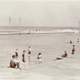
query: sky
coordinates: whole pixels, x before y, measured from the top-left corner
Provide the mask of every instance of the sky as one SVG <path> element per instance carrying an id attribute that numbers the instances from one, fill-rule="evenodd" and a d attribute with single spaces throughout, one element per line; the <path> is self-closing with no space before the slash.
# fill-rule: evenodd
<path id="1" fill-rule="evenodd" d="M 0 26 L 15 26 L 15 25 L 19 26 L 23 25 L 24 26 L 45 26 L 60 27 L 79 27 L 80 25 L 80 1 L 78 0 L 0 0 Z"/>

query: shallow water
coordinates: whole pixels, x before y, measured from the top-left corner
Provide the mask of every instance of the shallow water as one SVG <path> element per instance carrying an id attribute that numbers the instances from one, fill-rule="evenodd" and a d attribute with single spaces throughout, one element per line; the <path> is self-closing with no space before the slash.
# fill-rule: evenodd
<path id="1" fill-rule="evenodd" d="M 43 56 L 43 62 L 49 62 L 54 59 L 58 56 L 59 56 L 64 53 L 65 49 L 66 50 L 70 53 L 70 51 L 72 47 L 69 43 L 70 40 L 74 41 L 74 44 L 76 44 L 77 39 L 79 36 L 79 34 L 69 33 L 57 33 L 53 34 L 35 34 L 19 35 L 0 35 L 0 64 L 8 65 L 12 52 L 13 54 L 15 50 L 17 47 L 20 57 L 22 53 L 23 48 L 24 49 L 27 50 L 29 45 L 30 47 L 31 45 L 32 50 L 32 54 L 31 58 L 32 62 L 35 61 L 36 61 L 36 57 L 38 53 L 38 52 L 42 52 Z M 27 52 L 26 53 L 27 55 Z"/>

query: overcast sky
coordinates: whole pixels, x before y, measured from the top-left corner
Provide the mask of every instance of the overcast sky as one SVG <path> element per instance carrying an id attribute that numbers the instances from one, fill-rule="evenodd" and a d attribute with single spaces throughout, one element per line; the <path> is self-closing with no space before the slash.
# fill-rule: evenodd
<path id="1" fill-rule="evenodd" d="M 54 26 L 60 27 L 58 26 L 65 27 L 76 27 L 80 26 L 80 1 L 76 0 L 71 1 L 69 0 L 62 0 L 64 1 L 60 0 L 0 0 L 0 25 L 20 25 L 33 26 L 52 26 L 56 27 Z M 9 17 L 11 17 L 11 23 L 9 24 Z"/>

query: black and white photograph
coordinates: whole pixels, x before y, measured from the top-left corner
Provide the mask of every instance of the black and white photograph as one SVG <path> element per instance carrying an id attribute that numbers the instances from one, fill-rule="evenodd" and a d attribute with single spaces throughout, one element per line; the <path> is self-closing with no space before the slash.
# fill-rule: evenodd
<path id="1" fill-rule="evenodd" d="M 0 80 L 80 80 L 80 0 L 0 0 Z"/>

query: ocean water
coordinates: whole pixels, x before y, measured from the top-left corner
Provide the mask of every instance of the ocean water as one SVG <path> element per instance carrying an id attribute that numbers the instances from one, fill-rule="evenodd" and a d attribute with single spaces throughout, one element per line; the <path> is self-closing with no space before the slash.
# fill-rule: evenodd
<path id="1" fill-rule="evenodd" d="M 35 63 L 37 59 L 35 58 L 37 58 L 37 54 L 40 52 L 42 53 L 43 61 L 43 63 L 45 63 L 49 62 L 53 60 L 57 57 L 62 55 L 63 54 L 64 54 L 65 49 L 68 53 L 69 54 L 70 54 L 72 47 L 72 46 L 69 42 L 71 39 L 73 42 L 73 44 L 77 44 L 77 39 L 79 38 L 79 34 L 71 33 L 53 33 L 51 34 L 26 34 L 22 35 L 24 34 L 20 35 L 19 34 L 15 35 L 0 35 L 0 65 L 4 66 L 2 65 L 6 66 L 8 65 L 12 54 L 13 53 L 15 52 L 15 49 L 18 49 L 18 52 L 21 59 L 21 56 L 22 52 L 25 48 L 26 52 L 26 62 L 27 60 L 27 52 L 28 46 L 31 46 L 32 51 L 31 58 L 32 63 Z"/>
<path id="2" fill-rule="evenodd" d="M 11 34 L 5 35 L 0 35 L 0 80 L 10 80 L 8 79 L 15 80 L 80 80 L 80 62 L 80 55 L 77 53 L 80 53 L 80 43 L 77 42 L 77 39 L 80 38 L 80 34 L 70 33 L 57 33 L 53 34 L 49 33 L 50 34 L 23 34 L 9 35 Z M 11 56 L 15 51 L 15 49 L 18 49 L 19 57 L 21 61 L 21 58 L 22 52 L 25 48 L 26 52 L 26 63 L 24 64 L 20 63 L 21 69 L 22 70 L 17 69 L 13 69 L 9 68 L 8 67 L 11 57 Z M 69 57 L 66 58 L 59 61 L 58 61 L 53 60 L 57 57 L 59 57 L 63 54 L 64 54 L 65 49 L 68 53 Z M 31 56 L 31 61 L 29 65 L 28 64 L 28 59 L 27 54 L 28 46 L 31 46 L 32 53 Z M 37 55 L 40 51 L 42 54 L 42 64 L 37 64 Z M 71 55 L 72 45 L 74 44 L 76 45 L 76 49 L 75 49 L 77 54 L 73 55 Z M 73 44 L 69 44 L 70 40 L 72 40 Z"/>

